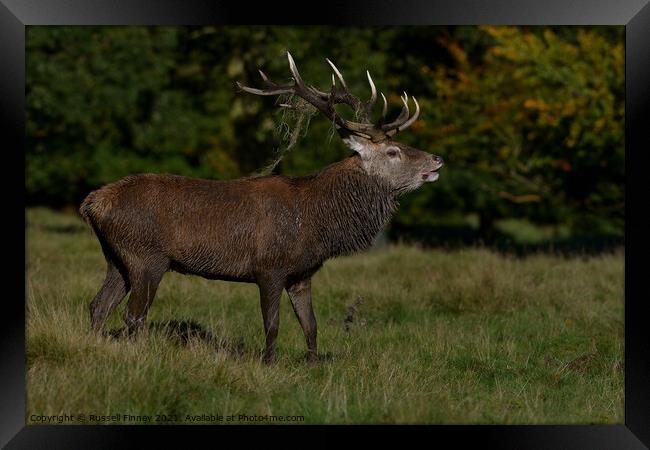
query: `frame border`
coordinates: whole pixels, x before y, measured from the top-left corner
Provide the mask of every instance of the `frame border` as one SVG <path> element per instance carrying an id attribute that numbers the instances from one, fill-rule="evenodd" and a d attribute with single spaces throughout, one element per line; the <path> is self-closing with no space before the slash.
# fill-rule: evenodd
<path id="1" fill-rule="evenodd" d="M 625 425 L 437 425 L 380 427 L 364 425 L 355 429 L 381 438 L 388 432 L 417 432 L 424 438 L 449 438 L 460 444 L 478 443 L 482 446 L 505 448 L 541 448 L 640 449 L 650 445 L 650 341 L 644 327 L 646 299 L 638 294 L 644 280 L 642 256 L 648 248 L 650 223 L 643 213 L 643 207 L 648 203 L 640 158 L 642 149 L 650 149 L 650 136 L 644 128 L 650 115 L 650 0 L 576 0 L 569 2 L 558 0 L 537 1 L 533 0 L 456 0 L 452 2 L 417 0 L 404 0 L 397 6 L 392 0 L 331 0 L 315 16 L 289 5 L 279 8 L 269 4 L 249 5 L 245 3 L 199 0 L 187 0 L 182 3 L 173 0 L 0 0 L 0 53 L 3 63 L 0 72 L 0 116 L 4 125 L 2 133 L 7 149 L 24 148 L 25 96 L 25 25 L 156 25 L 251 24 L 271 23 L 278 25 L 306 24 L 353 25 L 467 25 L 471 24 L 518 25 L 626 25 L 626 183 L 641 186 L 626 189 L 625 312 Z M 152 442 L 148 428 L 120 425 L 107 427 L 87 426 L 25 426 L 25 273 L 17 264 L 13 264 L 14 273 L 6 275 L 11 280 L 24 279 L 18 295 L 5 298 L 6 318 L 1 329 L 0 390 L 0 446 L 8 443 L 7 448 L 106 448 L 139 446 Z M 202 427 L 177 425 L 154 427 L 158 439 L 187 445 L 189 435 L 202 440 L 236 431 L 236 426 Z M 15 186 L 25 183 L 25 171 L 9 170 L 1 179 L 6 185 L 4 192 L 18 193 L 11 196 L 12 217 L 25 217 L 23 190 L 17 191 Z M 13 159 L 9 163 L 24 167 L 25 155 L 11 150 L 4 155 Z M 329 425 L 326 429 L 332 443 L 338 443 L 337 434 L 349 427 Z M 286 434 L 288 426 L 263 426 L 258 429 Z M 322 426 L 292 427 L 291 432 L 310 433 Z M 25 224 L 17 220 L 13 224 L 17 236 Z M 25 246 L 18 253 L 24 261 Z"/>

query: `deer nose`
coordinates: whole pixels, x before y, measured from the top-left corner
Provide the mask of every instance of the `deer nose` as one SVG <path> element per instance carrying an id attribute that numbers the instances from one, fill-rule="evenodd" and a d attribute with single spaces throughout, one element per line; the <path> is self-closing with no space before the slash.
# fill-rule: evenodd
<path id="1" fill-rule="evenodd" d="M 440 165 L 441 166 L 445 165 L 444 164 L 444 159 L 439 156 L 433 155 L 432 157 L 435 163 Z"/>

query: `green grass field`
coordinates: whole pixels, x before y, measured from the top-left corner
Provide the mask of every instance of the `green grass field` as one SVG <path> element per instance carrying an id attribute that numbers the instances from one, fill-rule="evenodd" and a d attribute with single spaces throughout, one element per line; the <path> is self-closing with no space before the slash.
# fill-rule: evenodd
<path id="1" fill-rule="evenodd" d="M 285 293 L 282 300 L 277 364 L 269 368 L 260 361 L 264 335 L 256 285 L 212 281 L 172 273 L 166 274 L 148 316 L 149 330 L 135 341 L 119 337 L 98 337 L 89 332 L 88 305 L 103 281 L 105 264 L 98 242 L 80 218 L 43 209 L 27 210 L 27 423 L 41 423 L 34 415 L 117 415 L 120 423 L 141 423 L 124 415 L 164 415 L 179 423 L 193 423 L 189 415 L 236 416 L 243 415 L 303 416 L 306 423 L 623 423 L 623 335 L 624 252 L 584 258 L 540 254 L 517 259 L 483 249 L 445 251 L 404 246 L 391 246 L 327 262 L 313 280 L 314 305 L 319 325 L 319 351 L 325 356 L 313 366 L 304 361 L 306 345 Z M 121 329 L 123 302 L 108 323 L 108 330 Z M 215 423 L 201 417 L 198 423 Z"/>

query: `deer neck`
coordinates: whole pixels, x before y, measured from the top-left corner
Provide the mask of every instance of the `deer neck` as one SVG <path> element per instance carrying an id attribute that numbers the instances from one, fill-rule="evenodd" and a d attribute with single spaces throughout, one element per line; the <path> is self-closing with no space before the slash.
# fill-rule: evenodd
<path id="1" fill-rule="evenodd" d="M 324 257 L 328 258 L 369 248 L 378 234 L 383 228 L 397 209 L 398 203 L 389 187 L 377 177 L 368 175 L 362 168 L 358 157 L 354 156 L 327 167 L 313 178 L 311 190 L 318 201 L 309 204 L 309 211 L 316 229 L 317 243 L 324 253 Z"/>

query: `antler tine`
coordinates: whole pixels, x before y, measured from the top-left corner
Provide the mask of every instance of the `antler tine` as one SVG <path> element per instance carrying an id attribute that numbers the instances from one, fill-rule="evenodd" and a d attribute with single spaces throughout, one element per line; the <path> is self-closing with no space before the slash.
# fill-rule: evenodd
<path id="1" fill-rule="evenodd" d="M 403 103 L 402 109 L 399 115 L 393 122 L 386 124 L 381 127 L 383 131 L 388 132 L 393 130 L 397 130 L 397 128 L 401 126 L 409 117 L 410 113 L 408 105 L 408 97 L 405 91 L 404 93 L 404 97 L 400 97 Z"/>
<path id="2" fill-rule="evenodd" d="M 307 86 L 302 79 L 298 71 L 297 66 L 291 54 L 287 50 L 287 56 L 289 63 L 290 69 L 293 77 L 295 81 L 295 87 L 299 90 L 309 92 L 323 98 L 327 98 L 329 94 L 321 91 L 311 85 Z"/>
<path id="3" fill-rule="evenodd" d="M 280 87 L 276 89 L 263 90 L 249 87 L 243 85 L 237 81 L 236 84 L 239 89 L 252 94 L 264 96 L 279 95 L 287 94 L 293 92 L 293 89 L 286 87 Z"/>
<path id="4" fill-rule="evenodd" d="M 415 97 L 412 97 L 416 107 L 415 113 L 410 118 L 394 128 L 386 131 L 387 136 L 391 137 L 398 132 L 402 131 L 410 126 L 418 119 L 420 112 L 420 107 Z"/>
<path id="5" fill-rule="evenodd" d="M 383 101 L 382 116 L 380 120 L 380 123 L 384 123 L 386 119 L 387 111 L 387 102 L 386 98 L 383 93 L 384 92 L 380 92 Z"/>
<path id="6" fill-rule="evenodd" d="M 326 100 L 329 98 L 330 94 L 325 92 L 321 91 L 312 85 L 309 85 L 309 89 L 310 89 L 318 95 L 321 99 Z"/>
<path id="7" fill-rule="evenodd" d="M 341 73 L 331 60 L 327 58 L 325 58 L 327 62 L 331 67 L 336 75 L 340 81 L 343 87 L 347 92 L 347 85 Z"/>
<path id="8" fill-rule="evenodd" d="M 287 50 L 287 56 L 291 72 L 297 86 L 304 86 L 304 84 L 300 75 L 298 71 L 297 67 L 291 54 Z"/>
<path id="9" fill-rule="evenodd" d="M 265 73 L 260 69 L 257 70 L 265 84 L 271 88 L 266 90 L 265 90 L 248 87 L 243 85 L 238 81 L 236 81 L 236 84 L 239 89 L 252 94 L 265 96 L 278 95 L 288 94 L 293 92 L 292 86 L 288 85 L 279 85 L 271 81 Z"/>
<path id="10" fill-rule="evenodd" d="M 371 95 L 370 99 L 366 102 L 366 115 L 369 119 L 377 99 L 377 91 L 374 83 L 372 79 L 369 71 L 368 70 L 366 71 L 371 90 Z"/>
<path id="11" fill-rule="evenodd" d="M 260 69 L 258 69 L 258 71 L 260 75 L 264 82 L 269 83 L 271 83 L 269 79 L 265 73 Z"/>
<path id="12" fill-rule="evenodd" d="M 407 128 L 413 124 L 418 118 L 420 113 L 420 107 L 415 97 L 412 97 L 416 107 L 416 110 L 413 116 L 409 119 L 403 124 L 399 126 L 396 130 L 401 131 Z"/>

